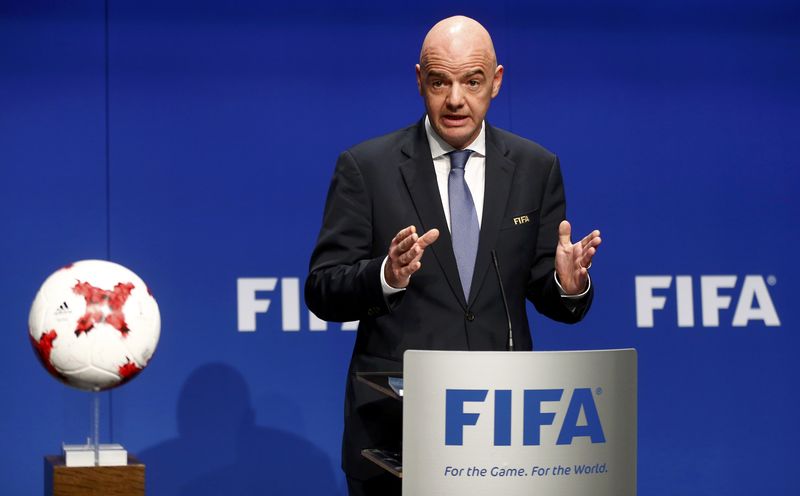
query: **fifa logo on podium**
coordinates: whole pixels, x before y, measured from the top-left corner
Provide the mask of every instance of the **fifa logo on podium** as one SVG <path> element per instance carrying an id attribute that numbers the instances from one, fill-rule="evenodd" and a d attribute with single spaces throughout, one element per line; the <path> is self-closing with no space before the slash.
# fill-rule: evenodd
<path id="1" fill-rule="evenodd" d="M 522 446 L 537 446 L 541 444 L 541 429 L 546 426 L 558 427 L 557 445 L 571 445 L 575 438 L 586 437 L 593 443 L 605 443 L 605 436 L 595 401 L 593 391 L 589 388 L 577 388 L 572 391 L 564 417 L 559 419 L 560 426 L 555 425 L 556 413 L 544 411 L 541 404 L 551 402 L 561 402 L 565 389 L 532 389 L 523 391 Z M 465 413 L 465 403 L 476 402 L 481 403 L 485 401 L 489 393 L 488 389 L 446 389 L 445 425 L 445 446 L 463 446 L 464 428 L 478 424 L 481 413 Z M 511 446 L 512 404 L 512 390 L 494 390 L 494 411 L 493 442 L 494 446 Z M 598 388 L 595 394 L 601 394 L 602 389 Z"/>

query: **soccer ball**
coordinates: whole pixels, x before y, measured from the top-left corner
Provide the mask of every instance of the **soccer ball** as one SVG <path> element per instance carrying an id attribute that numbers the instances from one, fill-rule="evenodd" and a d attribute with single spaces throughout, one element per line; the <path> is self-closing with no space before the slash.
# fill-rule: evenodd
<path id="1" fill-rule="evenodd" d="M 145 283 L 134 273 L 121 265 L 101 260 L 85 260 L 68 265 L 52 274 L 43 284 L 36 295 L 29 314 L 29 334 L 35 353 L 48 372 L 61 381 L 76 388 L 95 391 L 112 388 L 126 383 L 144 369 L 154 352 L 160 335 L 160 313 L 156 302 Z"/>

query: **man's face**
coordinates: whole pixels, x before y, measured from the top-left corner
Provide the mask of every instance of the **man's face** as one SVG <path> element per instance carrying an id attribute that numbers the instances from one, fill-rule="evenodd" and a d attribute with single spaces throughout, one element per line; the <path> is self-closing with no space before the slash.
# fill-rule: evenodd
<path id="1" fill-rule="evenodd" d="M 435 46 L 423 52 L 422 65 L 416 65 L 417 82 L 420 93 L 423 97 L 429 119 L 436 133 L 454 148 L 459 149 L 465 147 L 477 137 L 491 101 L 498 94 L 502 80 L 503 66 L 497 66 L 492 56 L 481 46 L 450 45 L 442 47 Z"/>

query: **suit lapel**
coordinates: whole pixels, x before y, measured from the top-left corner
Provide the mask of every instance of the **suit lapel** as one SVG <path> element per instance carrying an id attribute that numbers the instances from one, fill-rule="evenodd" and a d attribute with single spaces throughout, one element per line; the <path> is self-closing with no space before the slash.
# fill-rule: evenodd
<path id="1" fill-rule="evenodd" d="M 415 127 L 411 128 L 407 139 L 401 146 L 401 150 L 407 159 L 400 164 L 400 170 L 416 211 L 422 223 L 420 234 L 436 227 L 440 233 L 439 239 L 427 249 L 432 251 L 446 278 L 451 289 L 463 307 L 467 308 L 460 281 L 456 262 L 452 246 L 452 240 L 444 213 L 434 167 L 424 127 L 424 120 Z"/>
<path id="2" fill-rule="evenodd" d="M 496 245 L 510 193 L 515 166 L 507 157 L 507 150 L 504 143 L 496 138 L 493 129 L 486 123 L 486 155 L 485 178 L 484 203 L 478 248 L 469 301 L 470 306 L 479 292 L 491 261 L 491 252 Z"/>

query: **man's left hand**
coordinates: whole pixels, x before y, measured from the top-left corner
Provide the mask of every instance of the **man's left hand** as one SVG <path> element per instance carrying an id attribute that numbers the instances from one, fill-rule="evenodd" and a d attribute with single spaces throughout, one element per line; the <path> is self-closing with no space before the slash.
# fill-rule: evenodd
<path id="1" fill-rule="evenodd" d="M 588 283 L 588 269 L 591 265 L 592 259 L 601 243 L 600 230 L 594 230 L 574 245 L 571 241 L 571 227 L 568 221 L 564 220 L 559 226 L 559 240 L 556 252 L 555 263 L 558 280 L 567 295 L 574 295 L 579 294 L 586 290 Z"/>

